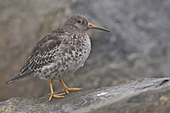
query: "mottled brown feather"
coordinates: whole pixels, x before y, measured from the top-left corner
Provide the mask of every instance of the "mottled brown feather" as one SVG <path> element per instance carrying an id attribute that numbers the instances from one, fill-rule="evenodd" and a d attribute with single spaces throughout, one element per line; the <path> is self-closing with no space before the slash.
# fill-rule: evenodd
<path id="1" fill-rule="evenodd" d="M 31 55 L 28 60 L 23 67 L 20 72 L 21 76 L 22 74 L 23 76 L 28 69 L 29 67 L 29 70 L 34 71 L 38 70 L 38 69 L 47 64 L 51 62 L 52 61 L 54 56 L 51 54 L 54 54 L 49 51 L 51 51 L 55 48 L 59 46 L 61 42 L 61 38 L 53 35 L 48 35 L 46 36 L 41 40 L 38 42 L 36 46 L 33 50 L 31 54 Z"/>
<path id="2" fill-rule="evenodd" d="M 62 37 L 61 37 L 54 33 L 56 32 L 52 32 L 51 34 L 44 37 L 37 43 L 32 52 L 30 57 L 29 57 L 27 61 L 21 69 L 19 74 L 10 79 L 7 83 L 9 83 L 9 82 L 19 78 L 23 77 L 36 71 L 49 63 L 51 63 L 53 60 L 53 49 L 57 48 L 60 44 L 62 40 Z"/>
<path id="3" fill-rule="evenodd" d="M 30 74 L 31 75 L 39 77 L 42 79 L 59 79 L 60 77 L 61 76 L 68 75 L 74 72 L 84 64 L 90 53 L 91 47 L 91 45 L 89 37 L 87 34 L 87 30 L 90 29 L 97 29 L 101 30 L 108 31 L 107 29 L 100 27 L 99 27 L 88 22 L 88 21 L 85 16 L 79 15 L 74 15 L 69 18 L 66 21 L 60 28 L 54 30 L 49 34 L 44 37 L 37 43 L 32 52 L 31 55 L 20 71 L 19 74 L 10 79 L 7 83 L 8 83 L 19 78 L 21 78 Z"/>

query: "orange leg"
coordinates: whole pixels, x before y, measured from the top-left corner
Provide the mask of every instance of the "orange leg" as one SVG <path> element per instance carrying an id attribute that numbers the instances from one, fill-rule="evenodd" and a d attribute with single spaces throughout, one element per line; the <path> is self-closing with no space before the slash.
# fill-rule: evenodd
<path id="1" fill-rule="evenodd" d="M 80 91 L 84 89 L 80 88 L 68 88 L 64 82 L 62 81 L 64 80 L 59 79 L 61 80 L 59 80 L 63 87 L 64 87 L 63 91 L 65 91 L 68 95 L 69 91 Z"/>
<path id="2" fill-rule="evenodd" d="M 64 96 L 62 96 L 66 94 L 67 93 L 55 94 L 54 94 L 52 82 L 54 81 L 51 79 L 49 79 L 49 82 L 51 95 L 49 99 L 50 102 L 54 96 L 55 99 L 56 98 L 64 98 Z"/>

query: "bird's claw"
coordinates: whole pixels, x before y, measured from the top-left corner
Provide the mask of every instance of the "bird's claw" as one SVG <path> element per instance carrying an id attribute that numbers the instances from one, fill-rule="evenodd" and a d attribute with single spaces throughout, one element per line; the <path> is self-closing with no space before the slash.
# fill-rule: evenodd
<path id="1" fill-rule="evenodd" d="M 66 95 L 66 93 L 62 93 L 60 94 L 51 94 L 50 99 L 49 97 L 49 101 L 51 101 L 53 97 L 56 98 L 62 98 L 66 97 L 62 95 Z"/>
<path id="2" fill-rule="evenodd" d="M 69 91 L 82 91 L 84 89 L 80 88 L 64 88 L 63 91 L 67 93 L 65 94 L 69 94 Z"/>

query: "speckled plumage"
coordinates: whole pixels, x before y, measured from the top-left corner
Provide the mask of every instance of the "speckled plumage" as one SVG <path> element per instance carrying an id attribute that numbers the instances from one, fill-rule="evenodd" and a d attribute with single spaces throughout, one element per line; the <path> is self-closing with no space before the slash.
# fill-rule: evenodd
<path id="1" fill-rule="evenodd" d="M 69 75 L 77 70 L 82 65 L 83 65 L 89 55 L 91 49 L 91 45 L 89 37 L 86 32 L 87 31 L 80 32 L 82 31 L 76 29 L 76 28 L 73 29 L 74 26 L 67 27 L 67 22 L 71 20 L 67 20 L 65 24 L 61 27 L 56 30 L 54 30 L 50 33 L 44 37 L 37 43 L 32 52 L 31 55 L 23 67 L 20 71 L 18 75 L 14 76 L 13 78 L 8 81 L 10 81 L 30 75 L 34 76 L 39 77 L 42 79 L 50 79 L 48 78 L 55 79 L 59 79 L 59 77 L 61 77 L 65 75 Z M 85 17 L 81 20 L 83 21 L 84 21 L 86 25 L 88 22 L 86 18 Z M 80 20 L 80 15 L 76 16 L 79 17 L 74 21 Z"/>
<path id="2" fill-rule="evenodd" d="M 33 76 L 38 77 L 42 79 L 50 79 L 50 84 L 52 84 L 52 80 L 60 80 L 60 81 L 66 90 L 67 94 L 68 93 L 68 89 L 61 79 L 64 75 L 69 75 L 74 72 L 84 64 L 90 53 L 91 49 L 91 43 L 88 35 L 87 34 L 87 30 L 90 29 L 97 29 L 101 30 L 108 31 L 107 29 L 100 27 L 99 27 L 88 22 L 88 21 L 85 16 L 79 15 L 73 15 L 72 17 L 68 18 L 68 19 L 62 26 L 55 30 L 54 30 L 39 41 L 34 48 L 30 56 L 27 61 L 21 69 L 18 75 L 17 75 L 10 79 L 7 83 L 26 76 Z M 59 95 L 53 95 L 53 91 L 52 86 L 50 86 L 52 95 L 52 97 L 50 97 L 50 101 L 53 97 L 59 98 L 57 97 L 63 97 Z M 78 89 L 74 90 L 74 91 L 78 91 L 76 90 Z M 83 89 L 79 89 L 78 90 L 82 90 Z"/>
<path id="3" fill-rule="evenodd" d="M 48 63 L 45 65 L 35 73 L 35 76 L 37 76 L 43 79 L 50 79 L 48 78 L 55 79 L 59 79 L 66 75 L 69 75 L 74 72 L 83 65 L 89 55 L 91 49 L 91 45 L 90 40 L 87 34 L 83 36 L 79 36 L 78 34 L 73 34 L 69 37 L 71 38 L 62 39 L 62 40 L 59 45 L 59 46 L 56 47 L 49 52 L 47 53 L 50 55 L 45 55 L 46 59 L 51 56 L 50 60 L 48 61 L 51 63 Z"/>

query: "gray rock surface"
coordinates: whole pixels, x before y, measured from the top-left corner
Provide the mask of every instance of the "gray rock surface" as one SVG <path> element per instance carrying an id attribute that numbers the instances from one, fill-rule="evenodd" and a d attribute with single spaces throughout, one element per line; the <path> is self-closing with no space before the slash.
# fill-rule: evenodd
<path id="1" fill-rule="evenodd" d="M 49 95 L 47 95 L 41 98 L 37 98 L 29 97 L 30 98 L 22 97 L 14 97 L 7 100 L 3 102 L 0 102 L 0 112 L 9 113 L 23 113 L 27 112 L 27 113 L 31 112 L 42 113 L 83 113 L 87 112 L 92 113 L 105 113 L 103 112 L 110 113 L 166 113 L 170 112 L 170 78 L 161 78 L 157 79 L 141 79 L 122 84 L 112 87 L 98 88 L 100 89 L 86 91 L 82 92 L 73 92 L 70 94 L 65 96 L 67 97 L 63 99 L 54 99 L 50 102 L 48 102 Z"/>

